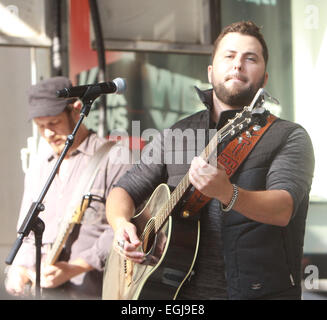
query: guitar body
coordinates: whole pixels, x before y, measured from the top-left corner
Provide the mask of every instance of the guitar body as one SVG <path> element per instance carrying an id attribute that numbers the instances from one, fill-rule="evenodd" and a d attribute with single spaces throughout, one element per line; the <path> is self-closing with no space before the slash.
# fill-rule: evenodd
<path id="1" fill-rule="evenodd" d="M 163 206 L 170 198 L 170 191 L 167 185 L 161 183 L 155 190 L 143 210 L 132 219 L 137 228 L 139 237 L 143 240 L 141 250 L 147 254 L 145 263 L 139 264 L 127 260 L 112 249 L 109 254 L 106 265 L 103 282 L 103 299 L 112 300 L 125 300 L 138 299 L 142 300 L 167 299 L 176 299 L 183 284 L 191 274 L 197 254 L 199 241 L 200 229 L 199 220 L 195 217 L 184 218 L 175 211 L 168 218 L 159 232 L 155 231 L 155 221 L 160 215 L 160 211 Z M 157 250 L 160 246 L 162 250 Z"/>

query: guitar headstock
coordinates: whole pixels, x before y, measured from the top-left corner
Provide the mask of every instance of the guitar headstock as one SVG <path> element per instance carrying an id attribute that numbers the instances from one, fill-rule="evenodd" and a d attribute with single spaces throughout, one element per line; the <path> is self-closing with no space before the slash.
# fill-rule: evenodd
<path id="1" fill-rule="evenodd" d="M 250 126 L 254 125 L 254 130 L 257 131 L 266 124 L 267 117 L 270 112 L 263 107 L 264 102 L 268 99 L 278 103 L 278 101 L 269 95 L 269 93 L 262 88 L 258 90 L 258 91 L 251 103 L 250 106 L 245 106 L 241 112 L 236 114 L 234 118 L 229 120 L 227 124 L 221 129 L 221 132 L 218 138 L 219 142 L 227 138 L 231 139 L 242 133 L 243 131 L 247 130 Z"/>

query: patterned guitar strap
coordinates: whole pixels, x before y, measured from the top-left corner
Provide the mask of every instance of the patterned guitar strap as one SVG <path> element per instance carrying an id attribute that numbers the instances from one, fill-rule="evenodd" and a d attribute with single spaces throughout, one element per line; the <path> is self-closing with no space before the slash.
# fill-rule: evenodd
<path id="1" fill-rule="evenodd" d="M 224 149 L 218 156 L 217 161 L 224 167 L 229 178 L 233 175 L 242 163 L 247 157 L 260 139 L 263 135 L 277 118 L 275 115 L 269 114 L 266 120 L 267 121 L 265 126 L 256 131 L 253 129 L 253 125 L 250 129 L 251 135 L 252 136 L 248 136 L 247 132 L 243 132 L 240 137 L 233 139 Z M 182 213 L 183 217 L 188 217 L 194 215 L 199 212 L 201 208 L 205 206 L 205 205 L 212 199 L 202 194 L 199 190 L 195 190 L 188 199 L 186 204 L 184 205 Z"/>

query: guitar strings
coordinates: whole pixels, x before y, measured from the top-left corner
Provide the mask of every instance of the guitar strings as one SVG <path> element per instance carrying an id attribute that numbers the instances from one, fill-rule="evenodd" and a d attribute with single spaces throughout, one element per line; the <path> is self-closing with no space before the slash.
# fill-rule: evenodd
<path id="1" fill-rule="evenodd" d="M 162 207 L 158 214 L 154 219 L 154 223 L 142 233 L 141 237 L 140 237 L 142 241 L 147 237 L 154 231 L 157 232 L 162 226 L 168 217 L 170 213 L 176 205 L 190 184 L 188 174 L 189 170 L 186 175 L 182 179 L 175 189 L 171 194 L 171 197 L 166 205 Z M 235 127 L 228 131 L 224 133 L 229 126 L 234 123 L 236 119 L 240 117 L 245 111 L 242 113 L 237 115 L 237 117 L 232 120 L 220 130 L 215 134 L 201 154 L 202 158 L 207 161 L 209 156 L 222 140 L 226 138 L 231 132 Z M 244 119 L 236 126 L 240 126 L 245 123 L 249 123 L 248 119 Z M 175 203 L 171 204 L 173 199 Z M 159 226 L 157 224 L 159 218 Z"/>
<path id="2" fill-rule="evenodd" d="M 172 193 L 168 203 L 163 206 L 156 217 L 154 217 L 154 223 L 152 223 L 150 227 L 146 228 L 142 234 L 141 233 L 140 240 L 143 242 L 145 238 L 149 236 L 153 231 L 156 233 L 160 230 L 173 209 L 176 205 L 182 196 L 190 185 L 189 178 L 189 169 L 186 175 L 182 179 Z M 245 123 L 250 124 L 249 119 L 251 120 L 251 118 L 246 118 L 239 123 L 230 129 L 228 128 L 239 118 L 248 110 L 245 110 L 241 113 L 237 114 L 235 118 L 229 121 L 223 128 L 219 130 L 209 142 L 207 146 L 203 151 L 200 156 L 207 162 L 210 156 L 217 147 L 219 143 L 227 137 L 237 126 L 242 129 L 244 129 L 240 127 Z"/>

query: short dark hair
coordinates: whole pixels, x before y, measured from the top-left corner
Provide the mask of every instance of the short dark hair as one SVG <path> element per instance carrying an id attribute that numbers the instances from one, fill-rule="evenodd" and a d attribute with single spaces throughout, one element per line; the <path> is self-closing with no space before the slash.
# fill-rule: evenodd
<path id="1" fill-rule="evenodd" d="M 220 42 L 224 36 L 228 34 L 229 33 L 238 33 L 255 37 L 260 43 L 262 47 L 262 51 L 264 60 L 267 67 L 269 55 L 267 45 L 261 32 L 261 28 L 258 27 L 254 22 L 250 21 L 239 21 L 241 22 L 236 22 L 225 27 L 221 32 L 215 41 L 214 44 L 212 55 L 212 60 L 213 60 Z"/>

